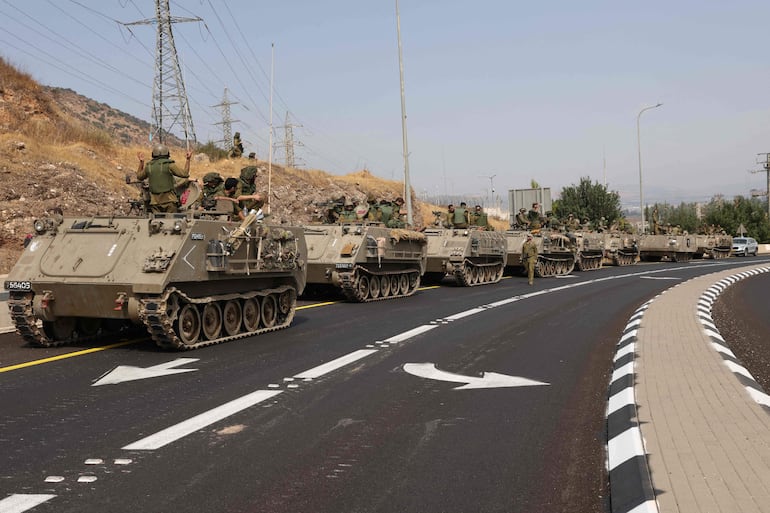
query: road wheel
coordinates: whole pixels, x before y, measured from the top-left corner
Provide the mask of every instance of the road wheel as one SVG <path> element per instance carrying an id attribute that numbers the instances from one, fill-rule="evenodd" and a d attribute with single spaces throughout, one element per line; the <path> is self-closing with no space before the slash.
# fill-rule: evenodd
<path id="1" fill-rule="evenodd" d="M 382 297 L 389 297 L 391 289 L 390 279 L 388 275 L 383 275 L 380 280 L 381 290 L 380 292 Z"/>
<path id="2" fill-rule="evenodd" d="M 381 282 L 379 276 L 374 275 L 370 277 L 369 284 L 369 294 L 372 299 L 376 299 L 376 298 L 380 297 L 381 288 L 380 286 Z"/>
<path id="3" fill-rule="evenodd" d="M 262 322 L 265 327 L 268 328 L 275 326 L 278 312 L 277 306 L 276 299 L 274 295 L 270 294 L 263 298 L 261 311 L 262 315 Z"/>
<path id="4" fill-rule="evenodd" d="M 357 291 L 359 296 L 361 300 L 366 300 L 369 296 L 369 292 L 370 288 L 368 275 L 362 274 L 358 277 L 357 284 Z"/>
<path id="5" fill-rule="evenodd" d="M 195 305 L 191 304 L 187 304 L 180 310 L 177 323 L 177 333 L 181 341 L 186 345 L 192 345 L 196 343 L 200 337 L 201 325 L 200 315 Z"/>
<path id="6" fill-rule="evenodd" d="M 218 302 L 210 302 L 204 306 L 202 314 L 202 329 L 204 337 L 208 340 L 213 340 L 219 337 L 222 329 L 222 312 Z"/>
<path id="7" fill-rule="evenodd" d="M 236 300 L 230 300 L 225 303 L 222 314 L 224 329 L 228 336 L 232 336 L 239 333 L 242 320 L 242 313 L 240 303 Z"/>
<path id="8" fill-rule="evenodd" d="M 260 307 L 257 298 L 249 298 L 244 301 L 242 311 L 244 328 L 246 332 L 253 332 L 257 330 L 259 326 L 261 316 L 260 313 Z"/>
<path id="9" fill-rule="evenodd" d="M 52 340 L 57 341 L 68 340 L 73 336 L 76 325 L 76 317 L 59 317 L 52 321 L 44 321 L 43 326 L 45 334 Z"/>

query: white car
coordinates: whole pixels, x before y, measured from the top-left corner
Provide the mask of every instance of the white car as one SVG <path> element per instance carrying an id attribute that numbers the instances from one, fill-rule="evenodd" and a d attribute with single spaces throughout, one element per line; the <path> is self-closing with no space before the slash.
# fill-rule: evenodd
<path id="1" fill-rule="evenodd" d="M 758 243 L 754 238 L 748 237 L 733 237 L 732 251 L 735 256 L 750 256 L 748 255 L 756 256 L 758 251 Z"/>

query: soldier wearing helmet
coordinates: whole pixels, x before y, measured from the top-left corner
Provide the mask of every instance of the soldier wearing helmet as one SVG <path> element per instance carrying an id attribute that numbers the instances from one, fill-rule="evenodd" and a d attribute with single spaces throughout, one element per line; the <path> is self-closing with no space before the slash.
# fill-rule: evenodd
<path id="1" fill-rule="evenodd" d="M 174 176 L 185 179 L 189 177 L 190 163 L 192 152 L 188 150 L 186 154 L 186 161 L 185 166 L 182 170 L 170 157 L 168 146 L 161 144 L 155 144 L 152 149 L 152 159 L 145 165 L 144 154 L 138 153 L 139 164 L 136 177 L 140 180 L 148 179 L 150 192 L 150 210 L 154 213 L 174 213 L 178 211 L 180 203 L 175 188 Z"/>
<path id="2" fill-rule="evenodd" d="M 355 209 L 355 204 L 348 198 L 344 203 L 343 210 L 340 214 L 339 221 L 344 222 L 354 222 L 358 220 L 358 218 Z"/>
<path id="3" fill-rule="evenodd" d="M 233 145 L 229 154 L 230 158 L 239 158 L 242 156 L 244 149 L 241 139 L 240 132 L 235 132 L 233 139 Z"/>
<path id="4" fill-rule="evenodd" d="M 210 172 L 205 174 L 202 180 L 203 184 L 201 208 L 208 210 L 213 209 L 216 205 L 215 197 L 224 195 L 224 181 L 220 174 L 216 172 Z"/>
<path id="5" fill-rule="evenodd" d="M 516 217 L 516 221 L 515 226 L 521 229 L 528 229 L 530 224 L 527 214 L 526 208 L 521 207 Z"/>

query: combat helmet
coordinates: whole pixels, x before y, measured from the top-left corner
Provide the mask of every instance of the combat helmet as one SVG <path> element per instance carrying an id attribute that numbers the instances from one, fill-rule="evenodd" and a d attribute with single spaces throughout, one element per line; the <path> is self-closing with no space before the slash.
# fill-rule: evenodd
<path id="1" fill-rule="evenodd" d="M 159 143 L 153 146 L 152 151 L 152 158 L 163 157 L 169 157 L 169 150 L 167 146 L 163 144 Z"/>
<path id="2" fill-rule="evenodd" d="M 222 182 L 223 180 L 221 176 L 218 172 L 210 172 L 205 174 L 202 180 L 204 184 L 209 183 L 215 183 Z"/>

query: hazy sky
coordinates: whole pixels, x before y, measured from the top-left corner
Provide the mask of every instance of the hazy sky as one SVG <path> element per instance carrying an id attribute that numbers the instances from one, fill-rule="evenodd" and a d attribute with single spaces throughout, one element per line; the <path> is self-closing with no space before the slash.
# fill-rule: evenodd
<path id="1" fill-rule="evenodd" d="M 766 189 L 766 173 L 751 174 L 762 152 L 770 152 L 770 48 L 767 28 L 770 12 L 768 0 L 518 1 L 400 0 L 411 178 L 417 193 L 486 195 L 491 184 L 498 192 L 529 186 L 531 178 L 556 191 L 587 176 L 607 184 L 629 202 L 638 202 L 637 114 L 647 105 L 664 104 L 641 115 L 641 145 L 645 199 L 675 202 L 706 199 L 717 193 L 749 195 L 751 189 Z M 366 167 L 378 177 L 403 179 L 402 135 L 395 0 L 281 0 L 171 0 L 173 16 L 200 16 L 205 22 L 174 24 L 174 35 L 184 74 L 197 136 L 201 142 L 222 139 L 220 104 L 226 86 L 230 92 L 232 116 L 250 151 L 267 158 L 271 57 L 271 43 L 275 43 L 273 119 L 276 140 L 282 140 L 287 110 L 294 130 L 296 160 L 307 168 L 320 168 L 339 175 Z M 0 0 L 0 54 L 44 84 L 68 88 L 149 121 L 154 68 L 155 26 L 125 27 L 118 24 L 154 17 L 153 0 Z M 274 153 L 274 161 L 282 163 L 286 158 L 281 148 Z"/>

